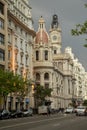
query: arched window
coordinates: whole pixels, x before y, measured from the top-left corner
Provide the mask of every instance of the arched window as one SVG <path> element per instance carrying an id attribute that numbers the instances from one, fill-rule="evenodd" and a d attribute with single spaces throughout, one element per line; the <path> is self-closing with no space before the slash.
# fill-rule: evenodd
<path id="1" fill-rule="evenodd" d="M 4 14 L 4 4 L 0 2 L 0 14 Z"/>
<path id="2" fill-rule="evenodd" d="M 39 60 L 39 51 L 36 51 L 36 60 Z"/>
<path id="3" fill-rule="evenodd" d="M 38 73 L 36 73 L 36 80 L 40 80 L 40 74 Z"/>
<path id="4" fill-rule="evenodd" d="M 46 50 L 45 49 L 44 54 L 45 60 L 48 60 L 48 51 Z"/>
<path id="5" fill-rule="evenodd" d="M 50 74 L 46 73 L 44 75 L 44 80 L 49 80 L 49 75 Z"/>

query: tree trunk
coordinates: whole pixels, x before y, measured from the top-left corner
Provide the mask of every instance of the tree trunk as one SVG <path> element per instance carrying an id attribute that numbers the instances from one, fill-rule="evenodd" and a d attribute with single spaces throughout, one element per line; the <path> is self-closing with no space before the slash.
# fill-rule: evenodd
<path id="1" fill-rule="evenodd" d="M 4 108 L 6 111 L 7 100 L 7 96 L 2 97 L 4 98 L 3 110 Z"/>

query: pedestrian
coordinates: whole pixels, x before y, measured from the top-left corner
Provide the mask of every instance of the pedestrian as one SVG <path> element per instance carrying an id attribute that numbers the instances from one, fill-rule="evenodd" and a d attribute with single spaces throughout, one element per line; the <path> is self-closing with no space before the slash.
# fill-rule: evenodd
<path id="1" fill-rule="evenodd" d="M 51 109 L 49 104 L 47 107 L 47 115 L 50 115 L 51 113 Z"/>

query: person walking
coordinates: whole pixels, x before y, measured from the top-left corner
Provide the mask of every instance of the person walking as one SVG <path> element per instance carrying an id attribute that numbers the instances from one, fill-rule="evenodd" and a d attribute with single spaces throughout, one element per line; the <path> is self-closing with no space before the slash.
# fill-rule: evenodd
<path id="1" fill-rule="evenodd" d="M 47 115 L 50 115 L 51 113 L 51 109 L 49 104 L 47 107 Z"/>

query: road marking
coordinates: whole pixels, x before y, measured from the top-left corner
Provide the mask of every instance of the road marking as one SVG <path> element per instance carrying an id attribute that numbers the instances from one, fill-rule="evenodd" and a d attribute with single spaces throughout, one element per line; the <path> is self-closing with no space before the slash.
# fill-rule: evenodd
<path id="1" fill-rule="evenodd" d="M 54 120 L 58 119 L 62 119 L 65 118 L 64 115 L 63 117 L 59 117 L 48 119 L 43 119 L 38 121 L 34 121 L 22 123 L 17 124 L 13 125 L 6 126 L 0 127 L 0 130 L 4 129 L 9 128 L 20 126 L 22 126 L 28 124 L 38 123 L 41 122 Z"/>

